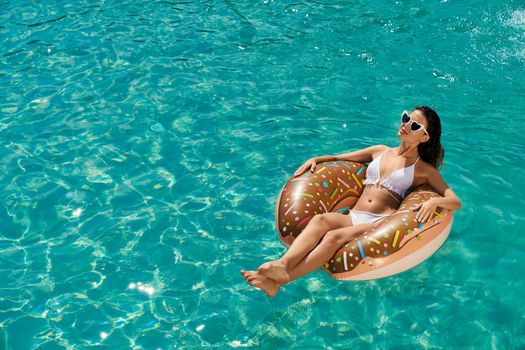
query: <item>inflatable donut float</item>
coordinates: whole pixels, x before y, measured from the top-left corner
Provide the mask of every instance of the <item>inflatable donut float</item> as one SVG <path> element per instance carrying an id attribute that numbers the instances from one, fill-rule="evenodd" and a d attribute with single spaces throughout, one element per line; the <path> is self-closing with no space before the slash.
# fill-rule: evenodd
<path id="1" fill-rule="evenodd" d="M 340 248 L 330 260 L 325 263 L 322 267 L 329 275 L 338 280 L 366 280 L 382 278 L 403 272 L 421 263 L 437 251 L 447 238 L 452 227 L 453 215 L 450 210 L 438 207 L 431 219 L 424 223 L 416 220 L 415 216 L 418 211 L 410 208 L 431 198 L 441 196 L 429 185 L 422 185 L 407 194 L 401 203 L 397 212 L 376 222 L 370 230 L 357 236 Z M 348 161 L 318 163 L 314 172 L 307 171 L 300 176 L 290 178 L 281 189 L 276 204 L 276 226 L 279 238 L 288 248 L 315 215 L 328 212 L 338 212 L 347 215 L 362 194 L 367 165 L 363 163 Z"/>

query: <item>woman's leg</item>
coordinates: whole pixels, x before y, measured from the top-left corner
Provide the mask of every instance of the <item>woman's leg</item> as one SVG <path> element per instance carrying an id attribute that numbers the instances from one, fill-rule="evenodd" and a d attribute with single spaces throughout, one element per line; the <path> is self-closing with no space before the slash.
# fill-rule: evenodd
<path id="1" fill-rule="evenodd" d="M 327 233 L 320 243 L 302 260 L 292 269 L 288 271 L 290 281 L 294 280 L 306 274 L 318 269 L 331 258 L 345 244 L 353 240 L 355 236 L 372 228 L 376 223 L 365 223 L 363 224 L 355 225 L 350 227 L 333 230 Z"/>
<path id="2" fill-rule="evenodd" d="M 289 278 L 288 282 L 280 282 L 263 275 L 257 271 L 241 271 L 241 273 L 248 283 L 253 286 L 264 291 L 268 296 L 273 297 L 278 291 L 281 285 L 285 284 L 319 268 L 335 254 L 345 243 L 349 242 L 358 234 L 367 231 L 373 227 L 374 223 L 366 223 L 338 229 L 327 232 L 319 244 L 303 259 L 293 268 L 287 272 Z"/>
<path id="3" fill-rule="evenodd" d="M 316 246 L 324 235 L 329 231 L 350 226 L 353 224 L 351 218 L 347 215 L 331 212 L 318 215 L 315 215 L 305 228 L 293 242 L 285 253 L 279 260 L 286 262 L 286 264 L 289 268 L 293 268 L 301 260 Z"/>
<path id="4" fill-rule="evenodd" d="M 292 243 L 288 249 L 282 257 L 275 261 L 268 262 L 261 265 L 258 270 L 261 274 L 285 283 L 287 279 L 286 272 L 296 266 L 319 242 L 326 233 L 331 230 L 352 226 L 352 219 L 347 215 L 332 212 L 316 215 L 310 221 L 305 228 Z"/>

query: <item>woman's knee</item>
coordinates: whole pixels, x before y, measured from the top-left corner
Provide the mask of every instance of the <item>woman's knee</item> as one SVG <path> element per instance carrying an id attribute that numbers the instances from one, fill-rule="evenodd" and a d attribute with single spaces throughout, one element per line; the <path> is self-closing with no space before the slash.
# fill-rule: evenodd
<path id="1" fill-rule="evenodd" d="M 320 226 L 328 230 L 332 229 L 333 230 L 345 227 L 352 226 L 352 221 L 348 216 L 338 213 L 328 212 L 326 213 L 318 214 L 313 217 L 310 222 L 313 222 L 313 224 Z"/>
<path id="2" fill-rule="evenodd" d="M 350 233 L 348 229 L 344 230 L 345 229 L 338 229 L 334 230 L 331 230 L 327 232 L 323 238 L 323 240 L 327 244 L 329 244 L 335 246 L 340 246 L 346 243 L 351 240 L 352 235 Z"/>
<path id="3" fill-rule="evenodd" d="M 325 213 L 321 214 L 317 214 L 311 219 L 309 223 L 321 226 L 329 227 L 330 225 L 330 221 Z"/>

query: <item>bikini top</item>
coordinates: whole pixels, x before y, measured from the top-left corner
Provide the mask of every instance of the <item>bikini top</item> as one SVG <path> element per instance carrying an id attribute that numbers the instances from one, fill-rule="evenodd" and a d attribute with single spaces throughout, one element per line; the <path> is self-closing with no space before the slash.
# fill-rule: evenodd
<path id="1" fill-rule="evenodd" d="M 414 176 L 414 167 L 419 158 L 411 165 L 393 172 L 380 184 L 380 162 L 383 155 L 391 149 L 388 149 L 370 163 L 366 172 L 366 177 L 362 184 L 377 185 L 382 188 L 387 190 L 389 194 L 398 201 L 401 201 L 392 195 L 388 190 L 391 190 L 396 193 L 402 198 L 404 197 L 406 192 L 412 184 Z"/>

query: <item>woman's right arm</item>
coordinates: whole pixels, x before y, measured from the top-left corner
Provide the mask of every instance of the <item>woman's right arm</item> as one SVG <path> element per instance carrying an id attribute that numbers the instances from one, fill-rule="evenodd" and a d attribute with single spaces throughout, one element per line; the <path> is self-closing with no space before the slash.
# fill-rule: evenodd
<path id="1" fill-rule="evenodd" d="M 308 159 L 294 174 L 294 176 L 298 176 L 303 174 L 309 169 L 311 173 L 314 171 L 318 163 L 329 161 L 352 161 L 365 163 L 370 162 L 375 158 L 375 155 L 388 149 L 388 146 L 382 145 L 369 146 L 370 147 L 355 151 L 339 155 L 333 156 L 321 156 Z"/>
<path id="2" fill-rule="evenodd" d="M 371 162 L 375 157 L 373 156 L 377 153 L 382 152 L 388 148 L 388 146 L 380 144 L 381 145 L 376 145 L 355 151 L 338 155 L 332 156 L 325 156 L 315 157 L 316 162 L 319 163 L 329 161 L 352 161 L 366 163 Z"/>

